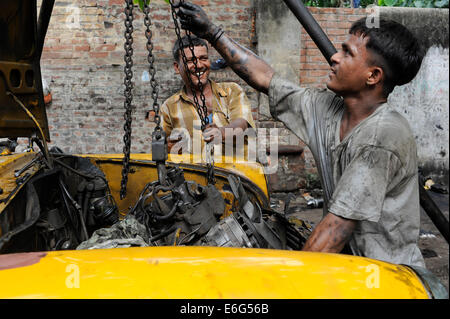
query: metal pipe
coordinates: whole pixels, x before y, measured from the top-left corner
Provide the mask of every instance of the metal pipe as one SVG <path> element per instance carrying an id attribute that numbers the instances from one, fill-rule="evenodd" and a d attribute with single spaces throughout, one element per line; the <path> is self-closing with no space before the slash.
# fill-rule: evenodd
<path id="1" fill-rule="evenodd" d="M 304 148 L 298 145 L 278 145 L 277 150 L 277 154 L 280 155 L 299 155 L 303 152 Z M 274 147 L 270 146 L 266 148 L 266 154 L 269 155 L 270 155 L 273 148 L 276 148 Z"/>
<path id="2" fill-rule="evenodd" d="M 420 204 L 424 210 L 433 223 L 448 243 L 449 241 L 449 221 L 445 217 L 439 208 L 427 192 L 423 186 L 419 182 L 419 186 Z"/>
<path id="3" fill-rule="evenodd" d="M 327 36 L 314 18 L 309 11 L 304 5 L 301 0 L 283 0 L 302 25 L 303 27 L 317 46 L 328 62 L 331 66 L 331 56 L 335 54 L 337 51 Z"/>

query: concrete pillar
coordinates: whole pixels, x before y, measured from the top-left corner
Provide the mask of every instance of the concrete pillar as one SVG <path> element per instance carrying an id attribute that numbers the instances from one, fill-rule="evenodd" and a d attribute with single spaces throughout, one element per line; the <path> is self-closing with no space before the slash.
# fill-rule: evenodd
<path id="1" fill-rule="evenodd" d="M 300 49 L 300 39 L 301 25 L 290 11 L 283 1 L 263 0 L 255 1 L 256 13 L 256 30 L 258 55 L 271 65 L 273 68 L 285 78 L 295 83 L 299 83 Z M 268 100 L 266 95 L 260 93 L 259 110 L 259 120 L 266 120 L 271 118 L 268 105 Z"/>

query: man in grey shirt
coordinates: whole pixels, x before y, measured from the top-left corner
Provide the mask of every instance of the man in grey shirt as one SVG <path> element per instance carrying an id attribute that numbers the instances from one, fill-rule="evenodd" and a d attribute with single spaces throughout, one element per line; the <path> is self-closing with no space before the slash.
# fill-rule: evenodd
<path id="1" fill-rule="evenodd" d="M 410 82 L 418 72 L 424 55 L 415 37 L 402 25 L 392 21 L 380 20 L 380 28 L 367 28 L 364 19 L 355 22 L 350 29 L 348 38 L 342 45 L 342 49 L 331 57 L 332 66 L 326 89 L 301 88 L 280 78 L 270 66 L 254 54 L 227 37 L 221 29 L 210 22 L 203 10 L 198 6 L 188 3 L 183 3 L 179 13 L 181 25 L 198 36 L 207 39 L 225 59 L 230 67 L 252 87 L 269 95 L 271 115 L 283 123 L 309 146 L 317 164 L 325 196 L 324 217 L 314 230 L 302 250 L 340 253 L 348 242 L 354 254 L 390 262 L 424 267 L 424 261 L 417 244 L 419 234 L 420 216 L 416 142 L 407 121 L 387 104 L 387 98 L 395 86 Z"/>

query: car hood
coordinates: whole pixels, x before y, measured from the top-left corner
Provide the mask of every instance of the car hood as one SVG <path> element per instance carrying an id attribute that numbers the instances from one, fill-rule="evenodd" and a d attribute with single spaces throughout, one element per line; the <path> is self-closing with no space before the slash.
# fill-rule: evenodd
<path id="1" fill-rule="evenodd" d="M 392 264 L 367 258 L 346 255 L 264 249 L 205 247 L 171 246 L 167 247 L 140 247 L 42 252 L 0 255 L 0 281 L 2 285 L 0 292 L 0 298 L 57 298 L 74 299 L 107 298 L 196 299 L 201 298 L 224 299 L 278 299 L 321 298 L 332 299 L 336 298 L 391 299 L 415 298 L 426 299 L 430 297 L 421 280 L 412 269 L 406 266 Z"/>

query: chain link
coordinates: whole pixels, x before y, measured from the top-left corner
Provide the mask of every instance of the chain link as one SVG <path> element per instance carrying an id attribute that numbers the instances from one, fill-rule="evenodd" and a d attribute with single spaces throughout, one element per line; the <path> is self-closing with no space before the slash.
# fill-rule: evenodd
<path id="1" fill-rule="evenodd" d="M 193 98 L 195 107 L 201 121 L 201 129 L 204 130 L 209 121 L 206 103 L 206 99 L 203 93 L 204 88 L 199 75 L 197 62 L 199 61 L 195 55 L 194 48 L 191 36 L 191 32 L 185 29 L 189 43 L 188 43 L 192 56 L 192 62 L 194 66 L 195 75 L 198 81 L 198 87 L 200 94 L 201 106 L 196 95 L 193 91 Z M 212 142 L 206 144 L 207 181 L 208 179 L 208 184 L 215 184 L 214 169 L 214 145 Z M 178 40 L 182 47 L 181 37 L 181 33 L 177 15 L 175 9 L 177 7 L 184 3 L 184 0 L 180 0 L 177 6 L 175 6 L 172 0 L 169 0 L 171 7 L 171 12 L 175 27 L 175 32 Z M 183 47 L 180 51 L 183 63 L 191 89 L 193 89 L 194 85 L 189 74 L 188 62 Z"/>
<path id="2" fill-rule="evenodd" d="M 200 99 L 202 103 L 200 106 L 197 96 L 193 93 L 193 98 L 196 110 L 200 118 L 203 130 L 209 122 L 206 104 L 206 99 L 203 93 L 203 85 L 200 80 L 200 76 L 198 74 L 198 66 L 197 64 L 198 60 L 194 52 L 194 47 L 191 36 L 190 32 L 186 30 L 186 34 L 189 42 L 189 48 L 191 52 L 192 56 L 192 61 L 194 65 L 195 76 L 197 77 L 198 82 L 198 86 L 200 93 Z M 178 40 L 181 44 L 181 33 L 175 8 L 176 8 L 172 0 L 170 1 L 172 16 L 174 22 L 175 28 L 175 32 Z M 184 67 L 186 72 L 190 87 L 194 89 L 194 85 L 190 76 L 189 75 L 190 71 L 189 71 L 187 58 L 183 48 L 180 51 Z M 178 6 L 185 2 L 184 0 L 180 0 Z"/>
<path id="3" fill-rule="evenodd" d="M 133 98 L 132 93 L 133 85 L 132 80 L 133 74 L 132 70 L 133 62 L 132 58 L 133 54 L 133 47 L 132 49 L 133 40 L 132 36 L 133 30 L 133 0 L 125 0 L 126 6 L 124 11 L 125 13 L 125 34 L 124 32 L 125 40 L 124 48 L 125 52 L 124 58 L 125 64 L 124 71 L 125 75 L 124 82 L 125 86 L 124 95 L 125 99 L 124 104 L 125 111 L 124 116 L 125 121 L 124 128 L 125 133 L 123 139 L 124 143 L 123 152 L 124 154 L 122 170 L 122 175 L 120 197 L 122 200 L 126 195 L 126 189 L 128 178 L 131 143 L 132 108 L 131 102 Z"/>
<path id="4" fill-rule="evenodd" d="M 147 40 L 146 47 L 148 51 L 148 55 L 147 60 L 149 64 L 149 72 L 151 76 L 150 85 L 151 83 L 152 90 L 153 110 L 155 115 L 154 117 L 154 121 L 156 124 L 155 130 L 159 131 L 161 130 L 160 121 L 161 120 L 159 111 L 160 107 L 157 100 L 158 100 L 159 87 L 155 77 L 156 71 L 154 64 L 155 60 L 153 53 L 152 32 L 150 28 L 152 23 L 150 17 L 149 13 L 151 8 L 146 4 L 144 6 L 144 24 L 146 28 L 145 33 Z"/>

